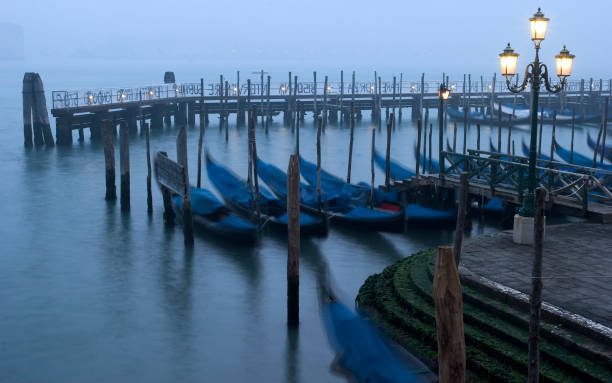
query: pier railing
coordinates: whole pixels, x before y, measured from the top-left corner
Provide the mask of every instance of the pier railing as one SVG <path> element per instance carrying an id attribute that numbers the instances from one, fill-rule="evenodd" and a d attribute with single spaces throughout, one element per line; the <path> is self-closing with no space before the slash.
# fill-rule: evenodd
<path id="1" fill-rule="evenodd" d="M 499 191 L 504 190 L 514 192 L 521 200 L 527 185 L 528 166 L 529 158 L 477 150 L 469 150 L 467 154 L 448 152 L 443 152 L 444 165 L 440 176 L 443 177 L 464 171 L 468 173 L 468 177 L 471 185 L 485 187 Z M 580 205 L 586 210 L 588 206 L 589 200 L 612 205 L 612 193 L 608 187 L 612 182 L 612 172 L 601 169 L 572 165 L 555 161 L 538 160 L 536 168 L 536 184 L 546 189 L 550 200 L 562 200 Z"/>
<path id="2" fill-rule="evenodd" d="M 219 81 L 205 82 L 203 90 L 200 83 L 167 84 L 133 87 L 53 91 L 52 96 L 53 109 L 59 109 L 98 105 L 116 105 L 120 108 L 123 103 L 189 97 L 224 97 L 227 93 L 228 97 L 245 96 L 250 92 L 246 81 L 242 83 L 228 82 L 227 90 Z M 356 95 L 361 97 L 365 95 L 389 97 L 411 94 L 420 94 L 435 95 L 442 81 L 394 81 L 381 81 L 379 85 L 374 81 L 358 81 L 353 86 L 352 81 L 338 81 L 328 82 L 326 89 L 323 81 L 313 82 L 297 82 L 297 90 L 294 83 L 284 82 L 270 84 L 269 89 L 267 82 L 252 81 L 250 87 L 251 97 L 286 96 L 295 94 L 299 96 L 310 95 L 320 97 L 342 95 L 346 98 Z M 453 93 L 463 96 L 479 97 L 508 92 L 504 81 L 494 81 L 450 81 L 450 87 Z M 612 93 L 609 80 L 603 83 L 594 82 L 587 84 L 580 81 L 569 81 L 566 86 L 567 92 L 602 93 Z"/>

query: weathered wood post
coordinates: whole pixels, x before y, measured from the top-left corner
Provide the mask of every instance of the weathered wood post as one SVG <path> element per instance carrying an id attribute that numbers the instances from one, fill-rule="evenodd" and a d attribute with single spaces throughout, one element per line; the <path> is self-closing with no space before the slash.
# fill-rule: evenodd
<path id="1" fill-rule="evenodd" d="M 453 123 L 453 145 L 452 150 L 453 148 L 453 153 L 456 153 L 456 149 L 457 135 L 457 122 Z"/>
<path id="2" fill-rule="evenodd" d="M 557 112 L 556 110 L 557 109 L 553 110 L 552 131 L 551 141 L 550 154 L 550 160 L 553 161 L 554 159 L 555 148 L 556 134 L 556 122 Z"/>
<path id="3" fill-rule="evenodd" d="M 147 185 L 147 211 L 151 214 L 153 210 L 152 199 L 152 180 L 151 182 L 152 176 L 150 148 L 150 134 L 149 125 L 146 123 L 144 123 L 141 128 L 145 130 L 146 144 L 147 168 L 147 180 L 146 178 Z"/>
<path id="4" fill-rule="evenodd" d="M 104 151 L 105 161 L 106 194 L 105 197 L 106 200 L 116 200 L 115 171 L 115 159 L 113 139 L 114 139 L 113 132 L 113 127 L 109 121 L 106 120 L 102 122 L 102 131 Z"/>
<path id="5" fill-rule="evenodd" d="M 266 116 L 265 133 L 267 134 L 268 133 L 269 125 L 271 119 L 271 115 L 270 94 L 270 84 L 271 76 L 267 76 L 266 96 L 267 98 L 267 106 L 266 111 L 267 109 Z"/>
<path id="6" fill-rule="evenodd" d="M 121 210 L 126 211 L 130 211 L 130 176 L 129 153 L 129 130 L 126 122 L 122 121 L 120 124 L 120 131 L 119 135 L 120 147 L 120 195 Z"/>
<path id="7" fill-rule="evenodd" d="M 343 70 L 341 70 L 340 75 L 341 73 L 340 80 L 340 84 L 341 82 L 340 89 L 340 96 L 338 100 L 339 104 L 340 116 L 340 123 L 346 122 L 345 121 L 345 115 L 343 106 L 344 90 L 344 79 Z"/>
<path id="8" fill-rule="evenodd" d="M 32 111 L 34 134 L 34 144 L 38 146 L 43 145 L 50 146 L 54 146 L 55 142 L 51 131 L 47 109 L 43 83 L 39 74 L 35 72 L 32 77 Z"/>
<path id="9" fill-rule="evenodd" d="M 202 150 L 203 140 L 205 125 L 204 121 L 202 117 L 202 112 L 204 101 L 204 83 L 201 77 L 200 86 L 200 127 L 198 143 L 198 154 L 197 177 L 197 188 L 201 188 L 201 168 L 202 162 L 201 164 Z M 239 80 L 239 70 L 238 72 L 238 82 Z"/>
<path id="10" fill-rule="evenodd" d="M 181 126 L 176 142 L 177 154 L 177 163 L 183 167 L 184 171 L 184 179 L 185 189 L 182 198 L 182 215 L 184 238 L 184 243 L 189 246 L 193 245 L 194 241 L 192 211 L 190 193 L 190 186 L 188 172 L 187 140 L 187 136 L 185 126 Z"/>
<path id="11" fill-rule="evenodd" d="M 433 291 L 436 319 L 438 351 L 438 375 L 440 383 L 464 383 L 466 378 L 466 363 L 463 314 L 462 291 L 458 272 L 450 246 L 439 246 L 434 274 Z"/>
<path id="12" fill-rule="evenodd" d="M 164 211 L 163 215 L 164 221 L 167 225 L 174 225 L 175 213 L 172 204 L 172 193 L 170 189 L 163 185 L 160 185 L 161 190 L 163 199 Z M 159 156 L 167 157 L 167 153 L 164 151 L 159 151 Z M 157 160 L 156 162 L 156 169 L 157 167 Z M 158 178 L 159 174 L 157 169 Z"/>
<path id="13" fill-rule="evenodd" d="M 260 193 L 258 181 L 258 158 L 257 154 L 256 145 L 255 127 L 257 120 L 256 112 L 252 109 L 249 113 L 249 142 L 251 149 L 251 164 L 252 168 L 253 178 L 255 193 L 255 209 L 258 231 L 261 227 L 261 218 L 260 197 Z"/>
<path id="14" fill-rule="evenodd" d="M 571 138 L 570 149 L 570 153 L 569 164 L 573 164 L 574 144 L 575 124 L 575 108 L 576 107 L 572 108 L 572 112 L 571 131 Z"/>
<path id="15" fill-rule="evenodd" d="M 421 150 L 420 152 L 421 144 L 422 125 L 420 120 L 418 120 L 417 129 L 417 141 L 416 154 L 417 152 L 416 159 L 416 175 L 417 179 L 419 177 L 420 167 L 420 160 L 421 154 L 420 156 Z"/>
<path id="16" fill-rule="evenodd" d="M 497 146 L 496 150 L 500 152 L 501 152 L 501 146 L 502 126 L 502 117 L 501 104 L 501 100 L 498 109 L 498 139 Z"/>
<path id="17" fill-rule="evenodd" d="M 293 154 L 290 158 L 287 173 L 287 202 L 288 224 L 288 247 L 287 270 L 287 318 L 289 326 L 299 326 L 299 268 L 300 246 L 300 210 L 299 206 L 300 196 L 300 181 L 299 158 L 298 154 Z"/>
<path id="18" fill-rule="evenodd" d="M 374 164 L 375 148 L 375 137 L 376 129 L 372 129 L 371 153 L 371 188 L 370 193 L 370 206 L 373 210 L 374 206 L 374 202 L 375 178 L 375 168 Z"/>
<path id="19" fill-rule="evenodd" d="M 403 72 L 400 73 L 399 88 L 399 97 L 398 106 L 399 110 L 398 113 L 399 113 L 398 117 L 398 121 L 401 125 L 402 117 L 402 88 L 403 76 Z"/>
<path id="20" fill-rule="evenodd" d="M 422 173 L 425 174 L 427 167 L 427 149 L 428 145 L 427 138 L 427 125 L 423 125 L 420 119 L 418 119 L 417 122 L 417 130 L 421 125 L 424 132 L 423 148 L 422 155 Z M 419 151 L 419 157 L 418 155 L 417 161 L 421 162 L 421 156 Z"/>
<path id="21" fill-rule="evenodd" d="M 480 125 L 480 123 L 477 123 L 477 150 L 480 150 L 481 132 Z"/>
<path id="22" fill-rule="evenodd" d="M 605 102 L 603 116 L 603 132 L 602 137 L 603 135 L 602 141 L 600 159 L 600 164 L 604 163 L 603 162 L 604 154 L 606 150 L 606 142 L 607 130 L 608 112 L 609 100 L 609 96 L 605 96 Z"/>
<path id="23" fill-rule="evenodd" d="M 23 108 L 24 130 L 24 145 L 27 147 L 32 147 L 33 145 L 32 136 L 33 138 L 32 114 L 33 102 L 33 77 L 34 73 L 26 72 L 23 78 L 22 94 Z"/>
<path id="24" fill-rule="evenodd" d="M 599 131 L 598 132 L 596 144 L 593 157 L 592 167 L 595 168 L 596 166 L 597 159 L 597 155 L 600 151 L 601 150 L 603 154 L 604 149 L 600 147 L 601 139 L 603 130 L 604 122 L 604 116 L 602 113 L 602 119 L 600 125 Z"/>
<path id="25" fill-rule="evenodd" d="M 460 192 L 455 235 L 455 239 L 453 251 L 455 263 L 458 267 L 460 263 L 463 239 L 465 227 L 468 204 L 468 172 L 462 171 L 460 175 Z M 465 169 L 468 166 L 464 166 Z"/>
<path id="26" fill-rule="evenodd" d="M 394 113 L 391 113 L 389 120 L 387 124 L 387 138 L 386 155 L 385 178 L 385 185 L 388 189 L 390 186 L 390 161 L 391 139 L 391 132 L 394 122 Z"/>
<path id="27" fill-rule="evenodd" d="M 296 136 L 296 147 L 295 152 L 298 156 L 299 158 L 300 150 L 300 101 L 296 99 L 296 112 L 295 116 Z"/>
<path id="28" fill-rule="evenodd" d="M 350 185 L 351 180 L 351 176 L 352 154 L 353 150 L 354 132 L 355 119 L 354 106 L 354 101 L 351 101 L 350 112 L 350 128 L 349 151 L 348 165 L 347 176 L 347 183 L 349 183 Z M 354 72 L 353 74 L 353 85 L 354 83 Z"/>
<path id="29" fill-rule="evenodd" d="M 317 103 L 317 74 L 315 70 L 313 73 L 313 82 L 314 80 L 313 89 L 313 116 L 316 122 L 318 114 Z"/>
<path id="30" fill-rule="evenodd" d="M 532 270 L 532 290 L 530 298 L 530 314 L 529 327 L 528 350 L 528 383 L 539 383 L 540 336 L 539 332 L 542 300 L 542 264 L 543 252 L 544 230 L 544 204 L 545 190 L 539 187 L 536 191 L 536 210 L 534 220 L 534 247 L 535 253 Z"/>
<path id="31" fill-rule="evenodd" d="M 428 168 L 430 174 L 433 173 L 432 156 L 432 136 L 433 126 L 434 125 L 430 124 L 428 141 L 429 145 L 428 144 L 429 156 Z M 439 163 L 442 165 L 442 162 Z"/>
<path id="32" fill-rule="evenodd" d="M 328 107 L 327 103 L 328 97 L 328 76 L 325 76 L 324 79 L 323 103 L 323 108 L 322 112 L 323 118 L 323 131 L 326 127 L 328 118 Z"/>
<path id="33" fill-rule="evenodd" d="M 317 159 L 317 180 L 316 184 L 317 196 L 317 203 L 319 213 L 322 209 L 321 192 L 321 140 L 322 118 L 318 115 L 317 120 L 317 135 L 316 139 Z"/>

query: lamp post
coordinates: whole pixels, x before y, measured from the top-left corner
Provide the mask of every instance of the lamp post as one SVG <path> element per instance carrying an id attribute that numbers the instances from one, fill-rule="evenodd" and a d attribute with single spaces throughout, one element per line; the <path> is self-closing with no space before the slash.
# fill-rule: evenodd
<path id="1" fill-rule="evenodd" d="M 439 88 L 439 92 L 438 93 L 440 101 L 438 117 L 439 123 L 439 173 L 442 174 L 444 168 L 443 149 L 443 140 L 444 118 L 444 101 L 448 100 L 450 93 L 450 89 L 448 89 L 445 83 L 442 83 Z"/>
<path id="2" fill-rule="evenodd" d="M 509 43 L 500 55 L 501 72 L 506 79 L 507 88 L 513 93 L 519 93 L 525 90 L 530 82 L 532 94 L 531 119 L 531 131 L 527 191 L 525 195 L 523 205 L 514 221 L 514 242 L 526 244 L 533 244 L 533 220 L 535 208 L 534 206 L 536 181 L 536 156 L 538 99 L 541 85 L 545 85 L 547 91 L 551 93 L 558 93 L 562 91 L 566 83 L 566 78 L 570 75 L 574 57 L 564 46 L 560 53 L 556 57 L 556 63 L 557 75 L 560 80 L 559 84 L 551 85 L 549 81 L 548 67 L 539 61 L 539 55 L 540 44 L 544 40 L 549 19 L 545 17 L 539 8 L 530 20 L 531 38 L 534 42 L 535 52 L 535 58 L 533 62 L 527 65 L 522 84 L 512 85 L 512 79 L 516 73 L 516 68 L 519 55 L 511 47 Z"/>

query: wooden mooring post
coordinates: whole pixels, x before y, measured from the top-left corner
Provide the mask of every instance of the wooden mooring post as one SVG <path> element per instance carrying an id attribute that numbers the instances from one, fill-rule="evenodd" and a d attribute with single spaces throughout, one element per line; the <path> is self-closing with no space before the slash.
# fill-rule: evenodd
<path id="1" fill-rule="evenodd" d="M 150 143 L 150 136 L 149 125 L 146 123 L 144 123 L 141 129 L 145 130 L 146 144 L 147 168 L 147 176 L 146 180 L 147 184 L 147 209 L 148 213 L 152 213 L 153 209 L 152 200 L 152 171 L 151 166 Z"/>
<path id="2" fill-rule="evenodd" d="M 417 126 L 417 142 L 416 153 L 417 151 L 416 160 L 416 175 L 417 179 L 419 177 L 420 167 L 420 154 L 422 129 L 421 122 L 419 119 Z"/>
<path id="3" fill-rule="evenodd" d="M 300 196 L 300 179 L 299 156 L 293 153 L 290 157 L 287 173 L 287 202 L 288 224 L 288 247 L 287 270 L 287 320 L 290 327 L 299 326 L 299 268 L 300 246 L 300 210 L 299 206 Z"/>
<path id="4" fill-rule="evenodd" d="M 316 184 L 317 198 L 317 203 L 318 211 L 320 212 L 322 211 L 321 188 L 321 137 L 322 123 L 322 119 L 319 115 L 316 120 L 317 122 L 316 151 L 317 149 L 317 180 Z"/>
<path id="5" fill-rule="evenodd" d="M 350 127 L 349 150 L 348 164 L 347 177 L 347 183 L 349 183 L 350 185 L 351 180 L 351 176 L 352 154 L 353 150 L 354 132 L 355 119 L 354 106 L 354 101 L 351 101 L 350 112 Z M 353 74 L 353 83 L 354 81 L 354 72 Z"/>
<path id="6" fill-rule="evenodd" d="M 458 207 L 454 246 L 453 251 L 455 264 L 458 268 L 460 262 L 462 249 L 463 237 L 465 228 L 468 203 L 468 173 L 464 171 L 460 175 L 460 191 Z"/>
<path id="7" fill-rule="evenodd" d="M 108 120 L 102 121 L 102 131 L 104 151 L 105 161 L 105 169 L 106 189 L 105 200 L 113 201 L 117 199 L 115 180 L 115 159 L 114 142 L 113 144 L 114 137 L 113 132 L 114 128 Z"/>
<path id="8" fill-rule="evenodd" d="M 190 186 L 188 172 L 187 140 L 187 136 L 185 126 L 181 126 L 176 142 L 177 154 L 177 163 L 183 167 L 184 171 L 184 179 L 185 189 L 182 198 L 182 215 L 184 238 L 185 244 L 189 246 L 193 245 L 194 241 L 192 211 L 190 193 Z"/>
<path id="9" fill-rule="evenodd" d="M 164 208 L 163 218 L 166 225 L 173 225 L 175 218 L 175 213 L 172 204 L 172 193 L 170 189 L 161 183 L 160 187 L 162 195 Z M 155 163 L 156 167 L 156 171 L 158 179 L 160 178 L 159 171 L 159 162 L 158 158 L 167 158 L 167 152 L 163 151 L 159 151 Z"/>
<path id="10" fill-rule="evenodd" d="M 571 134 L 570 151 L 569 164 L 573 164 L 574 145 L 575 125 L 575 108 L 572 108 L 572 112 L 571 129 Z"/>
<path id="11" fill-rule="evenodd" d="M 394 124 L 394 113 L 391 113 L 387 125 L 387 131 L 386 154 L 385 177 L 385 185 L 388 190 L 390 187 L 390 161 L 391 139 L 391 131 Z"/>
<path id="12" fill-rule="evenodd" d="M 432 156 L 432 138 L 433 124 L 430 123 L 428 137 L 428 152 L 429 158 L 428 167 L 428 171 L 430 174 L 433 173 Z M 441 164 L 443 165 L 442 161 Z"/>
<path id="13" fill-rule="evenodd" d="M 54 146 L 55 142 L 51 131 L 47 109 L 43 83 L 39 74 L 29 72 L 24 74 L 23 81 L 23 106 L 24 128 L 24 144 L 27 148 L 32 146 L 32 131 L 35 146 Z M 69 144 L 73 141 L 69 124 L 59 126 L 65 130 L 61 130 L 62 144 Z"/>
<path id="14" fill-rule="evenodd" d="M 452 246 L 439 246 L 434 274 L 433 292 L 437 333 L 438 353 L 438 377 L 440 383 L 464 383 L 466 378 L 466 354 L 464 333 L 462 293 L 458 270 L 454 260 Z"/>
<path id="15" fill-rule="evenodd" d="M 126 211 L 130 211 L 130 176 L 129 153 L 129 130 L 126 122 L 122 121 L 120 124 L 119 140 L 120 144 L 120 195 L 121 210 Z"/>
<path id="16" fill-rule="evenodd" d="M 605 96 L 605 102 L 603 114 L 603 125 L 602 142 L 600 156 L 600 164 L 604 163 L 603 162 L 606 145 L 607 128 L 608 114 L 609 100 L 609 96 Z"/>
<path id="17" fill-rule="evenodd" d="M 541 312 L 542 296 L 542 264 L 543 252 L 544 230 L 544 204 L 545 190 L 539 187 L 536 191 L 536 208 L 534 220 L 534 259 L 532 269 L 532 291 L 530 297 L 530 313 L 529 326 L 528 349 L 528 383 L 539 383 L 540 336 L 539 332 Z"/>
<path id="18" fill-rule="evenodd" d="M 370 204 L 370 208 L 374 209 L 374 204 L 375 176 L 375 167 L 374 163 L 375 151 L 375 139 L 376 129 L 372 129 L 371 151 L 371 177 Z"/>

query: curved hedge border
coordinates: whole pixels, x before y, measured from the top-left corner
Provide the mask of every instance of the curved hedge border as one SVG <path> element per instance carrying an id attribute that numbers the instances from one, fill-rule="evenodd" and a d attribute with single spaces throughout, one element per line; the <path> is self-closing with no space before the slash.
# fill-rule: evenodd
<path id="1" fill-rule="evenodd" d="M 368 310 L 371 316 L 388 334 L 436 371 L 437 347 L 432 285 L 435 250 L 428 250 L 404 259 L 388 267 L 381 273 L 370 276 L 362 286 L 356 299 L 360 309 Z M 464 327 L 465 331 L 467 364 L 470 380 L 474 382 L 525 382 L 527 373 L 528 313 L 507 304 L 479 289 L 463 284 L 464 306 Z M 541 382 L 612 382 L 612 364 L 609 359 L 593 354 L 590 348 L 583 346 L 593 341 L 582 335 L 544 321 L 541 327 Z"/>

